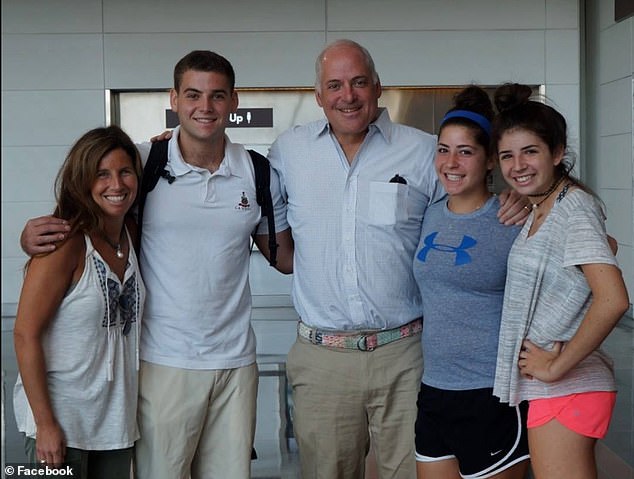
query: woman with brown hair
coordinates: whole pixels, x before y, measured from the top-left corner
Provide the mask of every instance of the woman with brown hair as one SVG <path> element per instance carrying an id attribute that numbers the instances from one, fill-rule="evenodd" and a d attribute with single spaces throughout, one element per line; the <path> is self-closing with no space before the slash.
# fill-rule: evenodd
<path id="1" fill-rule="evenodd" d="M 531 200 L 532 212 L 510 251 L 499 343 L 494 394 L 511 405 L 527 400 L 529 404 L 527 422 L 529 447 L 533 471 L 537 479 L 589 479 L 597 477 L 594 449 L 597 440 L 606 435 L 616 397 L 616 386 L 612 361 L 599 347 L 628 308 L 629 302 L 624 280 L 606 236 L 605 216 L 600 199 L 571 174 L 572 162 L 567 143 L 566 121 L 560 113 L 549 105 L 531 98 L 531 89 L 526 85 L 506 84 L 496 90 L 495 103 L 499 112 L 493 125 L 492 139 L 503 177 L 510 186 Z"/>
<path id="2" fill-rule="evenodd" d="M 57 204 L 54 215 L 68 221 L 72 228 L 68 238 L 52 252 L 32 258 L 27 265 L 14 328 L 14 337 L 19 373 L 14 393 L 14 406 L 18 427 L 25 435 L 27 456 L 31 462 L 54 466 L 64 464 L 74 466 L 74 477 L 109 478 L 129 477 L 133 446 L 138 436 L 136 423 L 138 348 L 139 331 L 145 292 L 133 246 L 135 239 L 134 221 L 128 215 L 136 200 L 142 168 L 138 152 L 127 134 L 115 126 L 92 129 L 82 136 L 71 149 L 56 179 Z"/>

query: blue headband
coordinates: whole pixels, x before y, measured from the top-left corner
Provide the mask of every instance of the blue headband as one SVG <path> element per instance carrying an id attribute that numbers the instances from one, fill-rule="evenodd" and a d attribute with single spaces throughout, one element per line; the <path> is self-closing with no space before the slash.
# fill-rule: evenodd
<path id="1" fill-rule="evenodd" d="M 445 115 L 441 122 L 441 127 L 448 119 L 455 118 L 465 118 L 471 120 L 477 124 L 486 132 L 489 137 L 491 136 L 491 124 L 488 119 L 481 115 L 477 113 L 471 111 L 465 110 L 453 110 Z"/>

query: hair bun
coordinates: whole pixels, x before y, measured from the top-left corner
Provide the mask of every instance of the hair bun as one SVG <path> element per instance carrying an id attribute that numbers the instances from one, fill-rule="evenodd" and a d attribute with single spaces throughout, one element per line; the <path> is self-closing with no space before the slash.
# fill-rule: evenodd
<path id="1" fill-rule="evenodd" d="M 532 94 L 532 89 L 526 85 L 515 83 L 506 83 L 495 90 L 494 100 L 495 106 L 499 112 L 502 112 L 523 104 L 527 103 Z"/>
<path id="2" fill-rule="evenodd" d="M 488 95 L 485 90 L 475 85 L 469 85 L 454 96 L 454 109 L 472 111 L 480 114 L 491 121 L 493 119 L 494 115 L 492 104 Z"/>

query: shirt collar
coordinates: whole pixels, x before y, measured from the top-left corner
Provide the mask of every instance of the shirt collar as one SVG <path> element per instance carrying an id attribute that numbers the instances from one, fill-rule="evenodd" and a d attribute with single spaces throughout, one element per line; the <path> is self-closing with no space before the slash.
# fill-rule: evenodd
<path id="1" fill-rule="evenodd" d="M 169 144 L 169 165 L 175 177 L 184 175 L 191 171 L 196 171 L 200 169 L 188 163 L 183 159 L 178 142 L 178 138 L 180 131 L 180 125 L 173 130 L 173 134 Z M 231 151 L 236 149 L 237 145 L 231 142 L 227 135 L 225 135 L 225 151 L 223 160 L 220 165 L 219 169 L 214 173 L 224 176 L 241 176 L 238 168 L 232 168 L 232 156 Z"/>
<path id="2" fill-rule="evenodd" d="M 386 108 L 382 107 L 379 110 L 380 112 L 377 118 L 370 126 L 371 129 L 376 129 L 383 137 L 385 141 L 389 143 L 391 139 L 392 134 L 393 124 L 391 120 L 388 112 Z"/>

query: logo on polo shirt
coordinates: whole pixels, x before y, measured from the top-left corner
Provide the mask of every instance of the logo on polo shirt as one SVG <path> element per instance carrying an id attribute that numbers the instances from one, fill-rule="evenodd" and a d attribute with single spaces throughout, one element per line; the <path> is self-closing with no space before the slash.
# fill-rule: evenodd
<path id="1" fill-rule="evenodd" d="M 235 209 L 240 210 L 250 210 L 251 206 L 249 202 L 249 200 L 244 191 L 243 191 L 241 195 L 240 201 L 235 207 Z"/>

